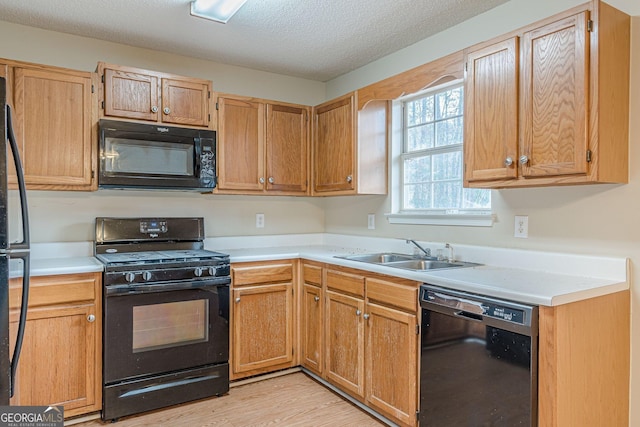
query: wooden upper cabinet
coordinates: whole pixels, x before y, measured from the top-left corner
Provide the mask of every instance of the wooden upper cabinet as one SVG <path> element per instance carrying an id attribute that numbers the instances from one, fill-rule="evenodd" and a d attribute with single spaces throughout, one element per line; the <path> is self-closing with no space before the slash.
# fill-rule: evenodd
<path id="1" fill-rule="evenodd" d="M 386 100 L 370 100 L 362 109 L 357 110 L 357 91 L 314 107 L 313 156 L 313 195 L 387 194 L 387 155 L 390 103 Z"/>
<path id="2" fill-rule="evenodd" d="M 157 121 L 159 117 L 158 88 L 158 77 L 154 75 L 118 69 L 104 68 L 104 116 L 127 118 L 152 121 Z"/>
<path id="3" fill-rule="evenodd" d="M 306 193 L 308 186 L 308 168 L 309 158 L 308 154 L 309 130 L 309 108 L 291 106 L 269 103 L 266 107 L 266 159 L 267 189 L 295 193 Z"/>
<path id="4" fill-rule="evenodd" d="M 210 110 L 212 86 L 211 81 L 193 78 L 100 62 L 98 66 L 98 74 L 102 77 L 103 89 L 101 93 L 102 101 L 101 117 L 117 118 L 139 120 L 185 126 L 215 128 L 214 123 L 211 119 Z"/>
<path id="5" fill-rule="evenodd" d="M 585 174 L 587 170 L 588 124 L 588 108 L 587 110 L 589 66 L 589 36 L 587 30 L 588 12 L 583 12 L 524 33 L 523 39 L 522 108 L 522 144 L 520 154 L 520 161 L 523 178 L 578 174 Z"/>
<path id="6" fill-rule="evenodd" d="M 217 193 L 306 195 L 308 191 L 308 150 L 310 130 L 309 122 L 310 108 L 302 105 L 279 103 L 262 99 L 244 97 L 224 94 L 218 96 L 217 101 L 219 130 L 218 135 L 218 165 L 219 175 Z"/>
<path id="7" fill-rule="evenodd" d="M 206 127 L 208 125 L 209 107 L 209 97 L 211 92 L 210 83 L 181 79 L 162 78 L 162 121 L 166 123 Z"/>
<path id="8" fill-rule="evenodd" d="M 217 191 L 234 190 L 241 192 L 248 191 L 264 191 L 264 104 L 246 99 L 237 99 L 225 96 L 217 99 L 219 117 L 218 122 L 218 180 Z"/>
<path id="9" fill-rule="evenodd" d="M 10 81 L 9 92 L 11 96 L 9 101 L 13 108 L 13 128 L 17 141 L 26 183 L 28 189 L 53 190 L 93 190 L 96 186 L 95 178 L 96 160 L 95 152 L 97 133 L 96 126 L 97 98 L 92 89 L 96 83 L 95 76 L 91 73 L 33 64 L 10 61 L 4 65 Z M 13 185 L 18 183 L 12 166 L 8 181 Z"/>
<path id="10" fill-rule="evenodd" d="M 337 100 L 315 107 L 314 112 L 315 127 L 314 132 L 314 193 L 342 191 L 351 192 L 355 191 L 356 163 L 355 106 L 354 94 L 350 94 Z"/>
<path id="11" fill-rule="evenodd" d="M 518 75 L 519 41 L 518 37 L 513 37 L 467 53 L 467 76 L 465 80 L 465 181 L 482 181 L 498 179 L 517 178 L 518 132 Z"/>
<path id="12" fill-rule="evenodd" d="M 595 0 L 522 29 L 509 36 L 470 48 L 466 53 L 467 72 L 465 82 L 465 183 L 468 187 L 493 188 L 579 184 L 584 183 L 628 183 L 628 166 L 630 17 L 605 3 Z M 517 152 L 513 147 L 514 132 L 518 138 Z M 515 81 L 519 90 L 512 94 Z M 517 63 L 519 45 L 521 64 Z M 517 128 L 512 127 L 516 116 Z"/>

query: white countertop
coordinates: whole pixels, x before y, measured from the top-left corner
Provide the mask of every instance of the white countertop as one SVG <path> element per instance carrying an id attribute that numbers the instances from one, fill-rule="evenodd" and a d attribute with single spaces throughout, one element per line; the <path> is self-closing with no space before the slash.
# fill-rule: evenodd
<path id="1" fill-rule="evenodd" d="M 411 247 L 402 239 L 376 238 L 318 233 L 314 234 L 270 236 L 250 236 L 206 238 L 204 248 L 229 254 L 232 263 L 302 258 L 308 260 L 337 265 L 423 282 L 459 290 L 536 305 L 555 306 L 629 289 L 628 274 L 628 259 L 501 248 L 454 245 L 454 256 L 459 260 L 479 263 L 483 266 L 424 272 L 400 269 L 381 265 L 347 260 L 334 257 L 350 254 L 384 252 L 411 253 Z M 91 255 L 92 247 L 91 242 L 35 244 L 32 251 L 31 272 L 33 276 L 95 272 L 103 271 L 103 265 Z M 21 276 L 21 265 L 12 259 L 11 266 L 11 277 Z M 423 246 L 435 250 L 443 247 L 442 243 L 418 242 Z"/>

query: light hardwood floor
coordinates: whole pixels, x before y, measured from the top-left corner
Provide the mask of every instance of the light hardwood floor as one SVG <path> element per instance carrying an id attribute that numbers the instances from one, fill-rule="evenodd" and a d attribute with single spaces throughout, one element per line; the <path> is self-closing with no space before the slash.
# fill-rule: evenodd
<path id="1" fill-rule="evenodd" d="M 124 418 L 114 424 L 106 424 L 96 420 L 77 424 L 73 427 L 103 427 L 107 426 L 122 427 L 162 426 L 181 427 L 228 426 L 236 427 L 255 426 L 298 426 L 302 427 L 339 426 L 363 427 L 384 425 L 361 410 L 302 373 L 295 373 L 233 388 L 228 395 L 173 407 L 142 415 Z"/>

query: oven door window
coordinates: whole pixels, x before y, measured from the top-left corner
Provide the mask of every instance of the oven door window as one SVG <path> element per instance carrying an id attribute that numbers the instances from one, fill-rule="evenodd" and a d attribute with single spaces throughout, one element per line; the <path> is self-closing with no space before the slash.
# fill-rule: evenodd
<path id="1" fill-rule="evenodd" d="M 118 174 L 172 175 L 190 177 L 194 176 L 194 166 L 195 148 L 193 143 L 189 144 L 177 142 L 156 141 L 150 142 L 124 138 L 106 137 L 104 143 L 104 172 Z"/>
<path id="2" fill-rule="evenodd" d="M 132 349 L 133 353 L 163 349 L 182 345 L 186 345 L 204 342 L 208 341 L 208 328 L 209 322 L 208 301 L 204 299 L 197 300 L 166 303 L 133 307 L 133 326 Z"/>

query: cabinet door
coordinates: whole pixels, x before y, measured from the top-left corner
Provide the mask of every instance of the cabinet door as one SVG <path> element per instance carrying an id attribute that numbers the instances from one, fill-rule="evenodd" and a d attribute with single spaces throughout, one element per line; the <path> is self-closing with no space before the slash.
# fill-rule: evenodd
<path id="1" fill-rule="evenodd" d="M 519 155 L 527 157 L 522 160 L 521 170 L 523 177 L 539 177 L 560 175 L 583 174 L 587 173 L 588 123 L 587 107 L 589 74 L 589 35 L 587 31 L 587 11 L 555 22 L 523 34 L 523 75 L 521 115 L 522 115 L 522 144 Z"/>
<path id="2" fill-rule="evenodd" d="M 355 189 L 355 160 L 356 146 L 354 116 L 354 96 L 348 96 L 328 104 L 321 105 L 314 110 L 315 119 L 314 158 L 314 192 L 344 191 L 349 192 Z"/>
<path id="3" fill-rule="evenodd" d="M 227 190 L 262 191 L 264 187 L 264 104 L 247 100 L 219 97 L 218 102 L 219 113 L 218 156 L 219 175 L 218 190 Z"/>
<path id="4" fill-rule="evenodd" d="M 282 364 L 291 363 L 293 359 L 293 284 L 289 283 L 265 285 L 238 288 L 233 291 L 233 314 L 232 329 L 234 344 L 232 349 L 233 359 L 233 373 L 240 373 Z"/>
<path id="5" fill-rule="evenodd" d="M 101 405 L 100 397 L 96 395 L 96 382 L 101 380 L 96 375 L 96 342 L 99 338 L 97 327 L 98 323 L 88 316 L 97 316 L 95 306 L 91 304 L 78 306 L 57 306 L 29 309 L 24 338 L 17 374 L 15 395 L 10 405 L 64 405 L 65 417 L 99 410 Z M 12 340 L 15 340 L 19 310 L 12 312 L 10 327 Z M 10 345 L 13 350 L 14 341 Z"/>
<path id="6" fill-rule="evenodd" d="M 18 142 L 27 187 L 33 189 L 91 189 L 93 166 L 92 151 L 93 145 L 92 110 L 95 98 L 92 94 L 92 81 L 90 73 L 74 73 L 43 69 L 14 68 L 14 128 Z M 12 176 L 11 183 L 15 182 Z"/>
<path id="7" fill-rule="evenodd" d="M 418 340 L 416 315 L 369 303 L 366 308 L 368 318 L 366 322 L 366 340 L 367 404 L 383 413 L 391 416 L 408 425 L 416 425 L 417 393 L 417 350 Z"/>
<path id="8" fill-rule="evenodd" d="M 308 108 L 296 107 L 274 104 L 267 104 L 266 164 L 267 176 L 267 189 L 270 190 L 294 193 L 306 193 L 308 186 L 308 158 L 307 151 L 309 135 Z"/>
<path id="9" fill-rule="evenodd" d="M 302 305 L 302 364 L 307 368 L 321 374 L 323 370 L 323 354 L 324 349 L 323 336 L 323 321 L 324 301 L 322 297 L 322 289 L 316 286 L 305 283 L 303 284 Z"/>
<path id="10" fill-rule="evenodd" d="M 158 101 L 158 77 L 153 75 L 130 71 L 121 70 L 117 70 L 106 68 L 104 71 L 104 115 L 106 116 L 153 121 L 157 121 L 160 107 Z"/>
<path id="11" fill-rule="evenodd" d="M 467 71 L 465 79 L 465 136 L 464 140 L 465 168 L 465 181 L 484 181 L 498 179 L 517 178 L 518 131 L 518 38 L 516 37 L 467 53 Z"/>
<path id="12" fill-rule="evenodd" d="M 161 121 L 165 123 L 206 127 L 209 123 L 209 102 L 210 90 L 209 85 L 203 82 L 163 78 L 161 83 L 162 89 L 162 108 Z"/>
<path id="13" fill-rule="evenodd" d="M 364 303 L 362 299 L 331 291 L 327 291 L 326 304 L 326 328 L 325 326 L 327 344 L 326 353 L 326 370 L 327 379 L 352 395 L 364 398 L 364 325 L 362 317 L 364 309 Z"/>

